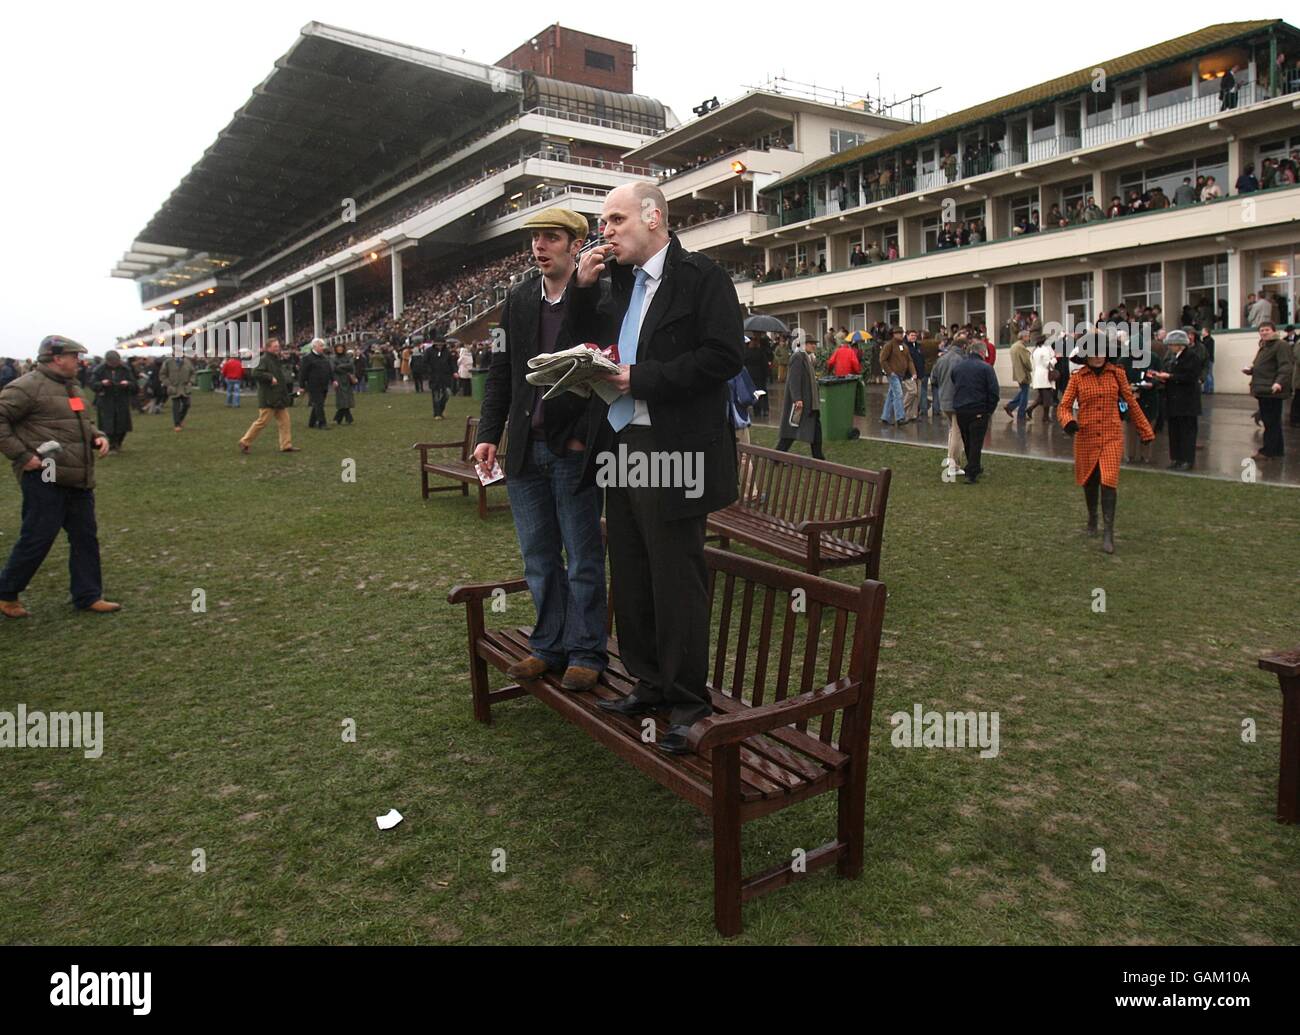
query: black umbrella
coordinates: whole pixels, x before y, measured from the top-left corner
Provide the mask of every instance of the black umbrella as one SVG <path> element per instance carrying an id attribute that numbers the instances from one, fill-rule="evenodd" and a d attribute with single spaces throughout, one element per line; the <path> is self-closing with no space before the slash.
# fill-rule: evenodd
<path id="1" fill-rule="evenodd" d="M 765 314 L 754 314 L 745 319 L 744 330 L 764 333 L 789 334 L 789 329 L 783 322 L 776 318 Z"/>

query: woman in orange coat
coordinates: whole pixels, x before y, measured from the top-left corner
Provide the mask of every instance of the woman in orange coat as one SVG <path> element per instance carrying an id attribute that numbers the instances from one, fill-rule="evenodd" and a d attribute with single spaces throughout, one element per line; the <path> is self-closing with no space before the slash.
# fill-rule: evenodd
<path id="1" fill-rule="evenodd" d="M 1071 377 L 1057 410 L 1057 417 L 1064 430 L 1074 437 L 1075 472 L 1076 482 L 1083 487 L 1089 515 L 1087 533 L 1096 536 L 1099 488 L 1104 522 L 1102 549 L 1108 554 L 1114 552 L 1113 529 L 1119 470 L 1125 444 L 1122 410 L 1134 423 L 1142 442 L 1150 442 L 1155 435 L 1131 391 L 1125 372 L 1119 367 L 1108 362 L 1104 354 L 1086 355 L 1084 367 Z M 1079 404 L 1077 418 L 1072 411 L 1075 402 Z"/>

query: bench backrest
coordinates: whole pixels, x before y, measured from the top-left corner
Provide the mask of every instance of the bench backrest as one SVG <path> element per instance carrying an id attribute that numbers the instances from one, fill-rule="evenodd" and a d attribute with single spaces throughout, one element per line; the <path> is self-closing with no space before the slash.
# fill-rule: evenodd
<path id="1" fill-rule="evenodd" d="M 857 736 L 867 737 L 886 599 L 885 585 L 876 581 L 848 584 L 786 568 L 709 546 L 706 551 L 713 636 L 710 679 L 714 691 L 757 706 L 825 687 L 843 677 L 862 682 Z M 823 743 L 836 744 L 843 727 L 841 710 L 813 719 L 814 732 Z"/>
<path id="2" fill-rule="evenodd" d="M 869 549 L 878 549 L 890 478 L 890 470 L 873 471 L 804 457 L 763 447 L 741 443 L 739 447 L 739 505 L 794 524 L 807 520 L 831 520 L 868 515 L 878 519 L 870 526 L 862 526 L 833 532 L 836 536 Z"/>
<path id="3" fill-rule="evenodd" d="M 475 446 L 480 417 L 476 416 L 468 416 L 466 423 L 465 437 L 462 446 L 461 460 L 467 462 L 471 459 Z"/>

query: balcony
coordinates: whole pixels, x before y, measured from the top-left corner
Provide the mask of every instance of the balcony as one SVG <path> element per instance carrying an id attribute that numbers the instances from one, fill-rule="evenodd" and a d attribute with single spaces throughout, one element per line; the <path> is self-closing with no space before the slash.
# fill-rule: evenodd
<path id="1" fill-rule="evenodd" d="M 740 210 L 709 221 L 675 229 L 683 248 L 690 251 L 701 251 L 741 241 L 767 229 L 768 217 L 756 211 Z"/>
<path id="2" fill-rule="evenodd" d="M 786 149 L 763 150 L 747 147 L 742 147 L 710 159 L 690 169 L 679 171 L 660 179 L 660 186 L 669 201 L 696 193 L 737 179 L 737 175 L 732 169 L 732 162 L 739 161 L 744 165 L 746 173 L 773 174 L 782 177 L 792 174 L 808 163 L 803 153 Z M 750 185 L 745 182 L 746 192 Z"/>

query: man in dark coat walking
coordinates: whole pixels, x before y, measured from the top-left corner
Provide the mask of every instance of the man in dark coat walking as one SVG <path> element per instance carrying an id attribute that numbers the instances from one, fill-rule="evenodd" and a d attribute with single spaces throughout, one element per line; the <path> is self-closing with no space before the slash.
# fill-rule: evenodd
<path id="1" fill-rule="evenodd" d="M 120 353 L 110 349 L 105 356 L 105 361 L 97 366 L 90 375 L 90 386 L 95 394 L 95 402 L 99 427 L 110 443 L 110 452 L 120 452 L 125 437 L 133 428 L 130 403 L 138 391 L 136 382 L 128 366 L 121 362 Z"/>
<path id="2" fill-rule="evenodd" d="M 456 362 L 445 341 L 439 339 L 425 353 L 425 360 L 431 394 L 434 420 L 444 420 L 444 411 L 454 389 Z"/>
<path id="3" fill-rule="evenodd" d="M 300 383 L 307 393 L 310 405 L 310 411 L 308 427 L 329 430 L 325 414 L 325 404 L 329 389 L 335 383 L 333 367 L 329 359 L 325 354 L 325 342 L 318 337 L 311 341 L 311 351 L 302 359 L 299 375 Z"/>
<path id="4" fill-rule="evenodd" d="M 809 443 L 812 456 L 816 459 L 823 459 L 819 398 L 819 387 L 814 368 L 815 343 L 800 329 L 796 328 L 794 335 L 795 350 L 790 359 L 783 402 L 778 443 L 776 449 L 787 452 L 796 439 Z"/>
<path id="5" fill-rule="evenodd" d="M 1162 371 L 1150 370 L 1147 376 L 1165 385 L 1164 406 L 1166 421 L 1169 430 L 1170 470 L 1190 470 L 1194 468 L 1198 421 L 1201 411 L 1201 362 L 1196 352 L 1191 349 L 1188 335 L 1179 329 L 1166 332 L 1164 341 L 1173 358 L 1166 361 L 1166 369 Z"/>
<path id="6" fill-rule="evenodd" d="M 578 342 L 617 343 L 621 370 L 606 381 L 623 394 L 609 406 L 608 419 L 615 444 L 604 453 L 599 481 L 607 486 L 606 510 L 616 623 L 623 663 L 638 682 L 630 696 L 600 705 L 628 717 L 670 707 L 670 727 L 657 746 L 670 754 L 690 753 L 689 727 L 713 713 L 707 685 L 710 634 L 707 574 L 703 548 L 707 515 L 737 499 L 736 446 L 729 415 L 729 382 L 742 368 L 743 318 L 730 276 L 705 255 L 686 251 L 668 228 L 668 205 L 657 185 L 641 182 L 620 186 L 607 195 L 602 211 L 604 244 L 582 255 L 570 300 L 572 323 Z M 631 456 L 660 469 L 675 461 L 682 476 L 671 486 L 651 487 L 623 474 L 633 470 Z"/>
<path id="7" fill-rule="evenodd" d="M 999 403 L 999 385 L 992 367 L 987 363 L 982 342 L 975 341 L 966 354 L 952 369 L 953 406 L 967 459 L 964 469 L 966 483 L 975 485 L 982 471 L 981 454 L 989 422 Z"/>

